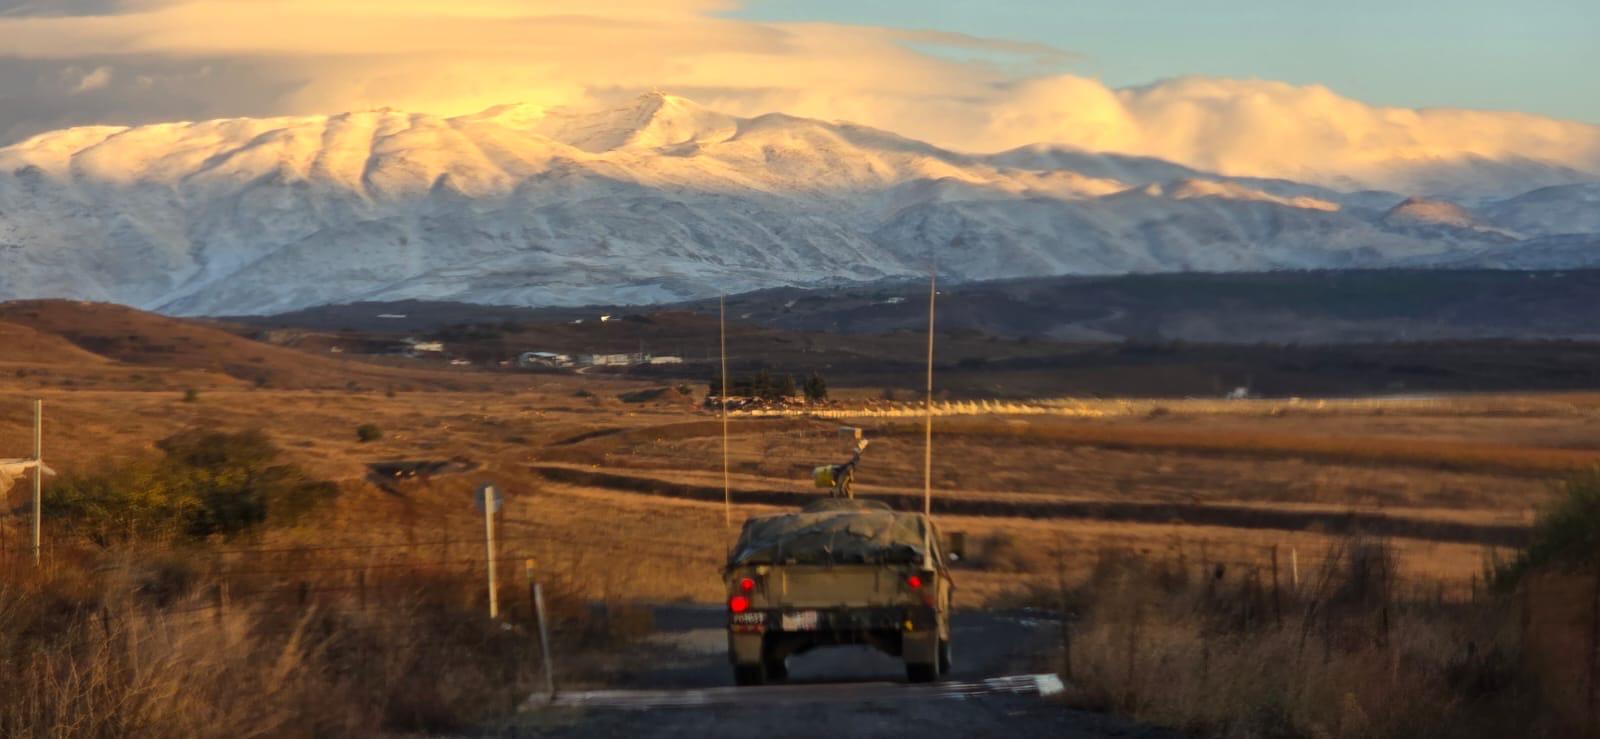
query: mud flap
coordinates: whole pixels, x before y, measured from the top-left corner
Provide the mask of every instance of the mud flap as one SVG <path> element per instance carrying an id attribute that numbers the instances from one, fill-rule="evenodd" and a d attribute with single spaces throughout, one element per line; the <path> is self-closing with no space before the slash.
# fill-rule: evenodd
<path id="1" fill-rule="evenodd" d="M 729 654 L 730 662 L 739 665 L 758 665 L 762 663 L 763 656 L 762 652 L 763 640 L 763 634 L 743 634 L 729 633 Z"/>

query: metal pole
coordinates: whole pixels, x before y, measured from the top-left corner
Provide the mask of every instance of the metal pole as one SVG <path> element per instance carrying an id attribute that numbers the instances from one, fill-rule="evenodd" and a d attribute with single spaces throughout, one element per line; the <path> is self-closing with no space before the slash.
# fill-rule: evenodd
<path id="1" fill-rule="evenodd" d="M 36 399 L 34 403 L 34 412 L 35 418 L 33 439 L 34 443 L 34 454 L 32 520 L 32 551 L 33 563 L 37 568 L 41 563 L 42 521 L 42 480 L 44 473 L 44 467 L 42 461 L 42 400 Z"/>
<path id="2" fill-rule="evenodd" d="M 485 525 L 486 535 L 486 557 L 487 567 L 489 615 L 491 619 L 498 618 L 498 599 L 496 579 L 495 546 L 493 517 L 494 513 L 493 494 L 491 489 L 484 489 L 481 494 L 484 498 Z"/>
<path id="3" fill-rule="evenodd" d="M 932 267 L 930 273 L 927 368 L 927 381 L 925 405 L 924 502 L 924 515 L 931 515 L 931 475 L 933 404 L 934 319 L 935 315 L 936 275 L 936 267 Z"/>
<path id="4" fill-rule="evenodd" d="M 546 692 L 553 700 L 555 693 L 555 687 L 553 677 L 553 662 L 550 650 L 546 618 L 541 586 L 536 583 L 533 587 L 534 600 L 539 631 L 540 647 L 543 660 L 543 669 Z"/>
<path id="5" fill-rule="evenodd" d="M 731 527 L 731 499 L 728 422 L 728 377 L 725 322 L 726 318 L 725 296 L 719 296 L 719 327 L 721 360 L 721 390 L 720 397 L 722 429 L 722 455 L 723 467 L 725 528 Z"/>

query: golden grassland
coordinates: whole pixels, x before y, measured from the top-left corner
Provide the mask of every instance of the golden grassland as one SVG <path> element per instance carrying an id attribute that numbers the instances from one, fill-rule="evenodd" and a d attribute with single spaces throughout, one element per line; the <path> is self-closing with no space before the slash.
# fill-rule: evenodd
<path id="1" fill-rule="evenodd" d="M 533 521 L 559 545 L 526 536 L 534 555 L 607 558 L 613 575 L 586 586 L 648 599 L 716 600 L 718 562 L 743 518 L 770 508 L 735 502 L 730 529 L 717 502 L 670 499 L 631 491 L 550 482 L 531 467 L 560 463 L 720 487 L 720 422 L 674 391 L 645 404 L 617 400 L 639 384 L 568 376 L 496 376 L 489 392 L 207 388 L 190 403 L 177 391 L 6 388 L 0 378 L 0 451 L 27 454 L 30 397 L 46 400 L 46 457 L 66 472 L 149 452 L 154 441 L 184 428 L 263 429 L 293 460 L 319 476 L 341 481 L 344 493 L 333 509 L 297 529 L 267 535 L 279 539 L 358 544 L 470 539 L 479 528 L 468 498 L 475 484 L 492 478 L 509 492 L 508 532 Z M 1376 511 L 1437 520 L 1520 526 L 1548 496 L 1548 479 L 1597 457 L 1591 446 L 1600 422 L 1592 396 L 1506 397 L 1501 407 L 1491 398 L 1470 398 L 1474 413 L 1211 416 L 1172 401 L 1160 415 L 1110 420 L 943 418 L 936 422 L 935 500 L 1047 498 Z M 944 517 L 941 526 L 978 540 L 1001 531 L 1028 553 L 1064 546 L 1083 555 L 1109 548 L 1265 566 L 1273 549 L 1314 560 L 1340 537 L 1337 532 L 1075 519 L 1048 520 L 987 515 Z M 846 452 L 835 421 L 736 420 L 731 454 L 735 489 L 784 489 L 804 493 L 811 466 L 842 459 Z M 867 435 L 875 440 L 860 471 L 860 493 L 921 491 L 920 431 L 902 421 L 868 422 Z M 1417 579 L 1437 579 L 1460 593 L 1480 571 L 1489 547 L 1468 541 L 1396 540 L 1403 567 Z M 480 470 L 380 489 L 368 479 L 367 464 L 381 459 L 470 459 Z M 1044 574 L 1025 559 L 1013 572 L 965 572 L 962 598 L 975 606 Z M 615 541 L 653 542 L 647 557 L 615 557 Z M 354 429 L 369 422 L 385 431 L 382 440 L 363 444 Z M 18 520 L 6 530 L 6 547 L 19 544 Z"/>

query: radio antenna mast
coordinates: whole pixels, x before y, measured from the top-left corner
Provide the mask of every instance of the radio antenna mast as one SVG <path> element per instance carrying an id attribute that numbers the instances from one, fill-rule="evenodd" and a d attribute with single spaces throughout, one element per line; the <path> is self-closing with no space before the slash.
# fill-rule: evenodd
<path id="1" fill-rule="evenodd" d="M 927 376 L 925 404 L 924 494 L 924 515 L 931 515 L 931 488 L 933 403 L 934 329 L 937 266 L 936 259 L 930 259 L 930 282 L 928 304 L 928 329 Z"/>
<path id="2" fill-rule="evenodd" d="M 726 342 L 726 312 L 725 295 L 719 295 L 719 319 L 721 382 L 721 387 L 719 396 L 721 408 L 722 434 L 722 446 L 725 528 L 731 527 L 731 500 L 728 421 L 728 376 Z"/>

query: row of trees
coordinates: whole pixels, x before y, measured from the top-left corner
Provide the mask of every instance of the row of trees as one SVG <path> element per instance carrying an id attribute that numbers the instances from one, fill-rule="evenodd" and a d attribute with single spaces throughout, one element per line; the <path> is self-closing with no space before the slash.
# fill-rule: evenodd
<path id="1" fill-rule="evenodd" d="M 765 368 L 752 375 L 731 377 L 728 384 L 728 395 L 735 397 L 748 397 L 770 402 L 782 401 L 803 394 L 807 402 L 815 403 L 826 401 L 828 397 L 827 383 L 819 373 L 814 372 L 798 385 L 793 377 L 786 374 L 774 375 Z M 724 380 L 718 375 L 710 379 L 708 396 L 721 396 Z"/>

